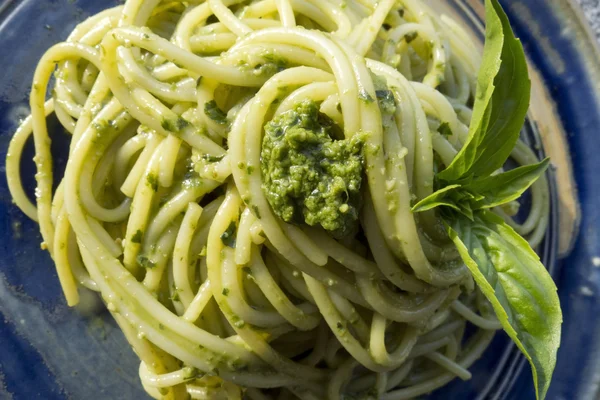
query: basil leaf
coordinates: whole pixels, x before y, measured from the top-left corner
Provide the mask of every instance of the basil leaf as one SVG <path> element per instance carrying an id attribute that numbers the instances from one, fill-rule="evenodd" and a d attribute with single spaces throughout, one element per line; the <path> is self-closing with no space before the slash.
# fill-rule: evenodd
<path id="1" fill-rule="evenodd" d="M 469 220 L 473 220 L 474 218 L 472 206 L 470 201 L 465 201 L 464 197 L 460 196 L 462 197 L 461 201 L 455 201 L 454 204 L 456 204 L 460 213 L 464 216 L 466 216 Z"/>
<path id="2" fill-rule="evenodd" d="M 451 182 L 473 177 L 489 175 L 502 166 L 508 157 L 517 140 L 527 112 L 530 96 L 530 84 L 525 56 L 520 41 L 515 38 L 506 15 L 496 0 L 486 0 L 486 35 L 482 62 L 478 76 L 476 95 L 468 140 L 449 166 L 438 174 L 438 178 Z"/>
<path id="3" fill-rule="evenodd" d="M 550 162 L 549 157 L 536 164 L 527 165 L 496 175 L 485 178 L 478 179 L 465 186 L 465 189 L 481 196 L 481 200 L 472 203 L 473 209 L 489 208 L 501 205 L 517 199 L 545 172 L 548 167 Z"/>
<path id="4" fill-rule="evenodd" d="M 532 370 L 537 399 L 543 399 L 547 393 L 556 361 L 556 354 L 560 343 L 562 316 L 556 287 L 551 277 L 527 242 L 499 217 L 488 211 L 480 211 L 475 214 L 474 222 L 456 215 L 451 221 L 445 219 L 450 237 L 456 245 L 461 257 L 471 272 L 480 289 L 491 303 L 504 329 L 530 362 Z"/>
<path id="5" fill-rule="evenodd" d="M 455 185 L 449 185 L 440 190 L 433 193 L 420 201 L 415 205 L 411 209 L 413 213 L 422 212 L 427 211 L 440 206 L 445 206 L 450 207 L 459 211 L 459 207 L 449 200 L 445 200 L 448 196 L 450 192 L 455 191 L 462 186 L 457 184 Z"/>

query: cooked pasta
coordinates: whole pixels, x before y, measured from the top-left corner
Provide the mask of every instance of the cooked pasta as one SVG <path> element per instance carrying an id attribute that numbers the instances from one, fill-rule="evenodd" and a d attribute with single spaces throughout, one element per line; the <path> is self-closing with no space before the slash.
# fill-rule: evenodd
<path id="1" fill-rule="evenodd" d="M 413 214 L 410 207 L 433 192 L 435 172 L 450 164 L 467 139 L 480 60 L 478 48 L 456 22 L 418 0 L 209 0 L 205 1 L 129 0 L 122 6 L 108 9 L 79 24 L 65 42 L 50 47 L 36 68 L 30 100 L 31 114 L 16 131 L 7 156 L 7 179 L 16 204 L 40 225 L 44 248 L 51 252 L 68 305 L 77 305 L 80 289 L 98 292 L 141 361 L 139 373 L 143 387 L 153 398 L 240 399 L 332 399 L 349 398 L 410 399 L 435 390 L 455 378 L 470 379 L 469 367 L 479 358 L 501 325 L 465 267 L 434 211 Z M 344 158 L 326 162 L 338 169 L 360 166 L 352 184 L 337 176 L 343 188 L 340 203 L 287 203 L 294 217 L 286 218 L 275 205 L 283 192 L 269 192 L 269 184 L 281 184 L 277 177 L 267 182 L 265 162 L 275 150 L 265 147 L 267 134 L 275 147 L 285 120 L 306 118 L 319 125 L 325 153 L 297 153 L 321 168 L 329 152 L 347 145 Z M 494 209 L 534 246 L 540 243 L 548 226 L 548 185 L 543 178 L 532 186 L 532 210 L 521 225 L 512 219 L 519 207 L 515 201 Z M 54 177 L 46 116 L 53 113 L 72 138 L 64 177 Z M 19 167 L 23 148 L 30 135 L 34 139 L 37 186 L 34 205 L 23 189 Z M 537 162 L 534 153 L 520 141 L 510 156 L 519 164 Z M 340 213 L 348 222 L 343 231 L 328 228 L 324 220 Z M 297 209 L 314 211 L 315 222 L 296 223 Z M 467 325 L 476 326 L 476 334 L 465 335 Z M 294 183 L 307 184 L 308 174 Z M 50 99 L 45 95 L 54 77 Z M 292 157 L 287 147 L 281 157 Z M 353 194 L 363 199 L 351 204 Z"/>

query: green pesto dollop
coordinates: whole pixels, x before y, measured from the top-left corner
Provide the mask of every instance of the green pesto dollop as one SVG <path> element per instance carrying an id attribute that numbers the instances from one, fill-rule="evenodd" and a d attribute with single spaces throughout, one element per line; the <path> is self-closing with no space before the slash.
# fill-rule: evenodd
<path id="1" fill-rule="evenodd" d="M 334 236 L 340 238 L 352 233 L 356 229 L 361 203 L 361 189 L 363 165 L 363 146 L 365 139 L 365 133 L 358 133 L 346 140 L 333 140 L 334 127 L 331 120 L 319 112 L 318 106 L 315 102 L 306 100 L 266 124 L 261 155 L 261 169 L 263 181 L 263 190 L 274 212 L 286 222 L 300 224 L 305 223 L 312 226 L 320 225 Z"/>

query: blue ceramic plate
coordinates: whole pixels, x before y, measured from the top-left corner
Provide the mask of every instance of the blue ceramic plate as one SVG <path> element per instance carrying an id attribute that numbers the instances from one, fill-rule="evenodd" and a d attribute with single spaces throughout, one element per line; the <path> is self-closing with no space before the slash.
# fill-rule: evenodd
<path id="1" fill-rule="evenodd" d="M 69 310 L 63 299 L 52 261 L 39 247 L 41 240 L 37 226 L 12 205 L 4 175 L 4 161 L 9 140 L 20 119 L 28 114 L 27 99 L 34 68 L 43 52 L 54 43 L 64 40 L 73 27 L 88 16 L 119 2 L 107 0 L 0 0 L 0 253 L 0 399 L 131 399 L 146 398 L 137 377 L 138 361 L 108 313 L 95 306 Z M 600 123 L 600 54 L 579 13 L 567 0 L 501 0 L 531 61 L 533 87 L 530 120 L 526 127 L 526 139 L 542 154 L 551 155 L 554 167 L 550 173 L 552 184 L 552 221 L 546 240 L 538 251 L 558 283 L 564 315 L 563 342 L 548 399 L 596 399 L 600 391 L 600 264 L 599 215 L 600 181 L 598 177 L 600 138 L 597 134 Z M 435 399 L 534 399 L 530 372 L 523 359 L 504 334 L 498 334 L 489 350 L 472 368 L 474 379 L 468 382 L 457 381 L 429 397 Z M 429 0 L 432 4 L 462 20 L 475 36 L 481 37 L 483 6 L 479 0 Z M 54 124 L 53 147 L 58 171 L 64 166 L 64 150 L 69 138 L 51 120 L 50 129 Z M 23 170 L 33 179 L 33 149 L 29 148 L 24 155 Z"/>

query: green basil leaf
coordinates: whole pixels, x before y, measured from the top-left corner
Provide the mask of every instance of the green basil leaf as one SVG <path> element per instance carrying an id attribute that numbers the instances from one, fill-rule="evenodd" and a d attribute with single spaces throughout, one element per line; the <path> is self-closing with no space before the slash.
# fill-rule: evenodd
<path id="1" fill-rule="evenodd" d="M 486 35 L 482 62 L 478 76 L 476 95 L 468 140 L 449 166 L 438 174 L 438 178 L 450 182 L 472 177 L 489 175 L 502 166 L 510 154 L 519 136 L 520 130 L 523 125 L 529 104 L 530 94 L 530 86 L 525 55 L 520 41 L 515 38 L 506 15 L 496 0 L 486 0 Z"/>
<path id="2" fill-rule="evenodd" d="M 550 162 L 549 157 L 538 163 L 520 167 L 507 172 L 485 178 L 478 179 L 465 186 L 465 189 L 481 196 L 481 200 L 472 203 L 473 209 L 489 208 L 501 205 L 517 199 L 545 172 L 548 167 Z"/>
<path id="3" fill-rule="evenodd" d="M 414 213 L 427 211 L 440 206 L 447 206 L 457 210 L 460 208 L 451 201 L 447 199 L 450 193 L 459 189 L 462 185 L 448 185 L 442 189 L 435 192 L 423 199 L 413 206 L 411 210 Z"/>
<path id="4" fill-rule="evenodd" d="M 527 242 L 499 217 L 488 211 L 480 211 L 475 214 L 475 222 L 458 216 L 444 220 L 450 236 L 481 290 L 491 303 L 498 318 L 504 329 L 530 362 L 532 370 L 537 399 L 543 399 L 548 389 L 556 361 L 556 355 L 560 342 L 562 316 L 556 287 L 551 277 Z"/>
<path id="5" fill-rule="evenodd" d="M 454 201 L 454 203 L 457 207 L 459 212 L 464 216 L 465 216 L 470 220 L 474 220 L 473 209 L 470 201 L 466 201 L 464 197 L 462 199 L 458 201 Z"/>

